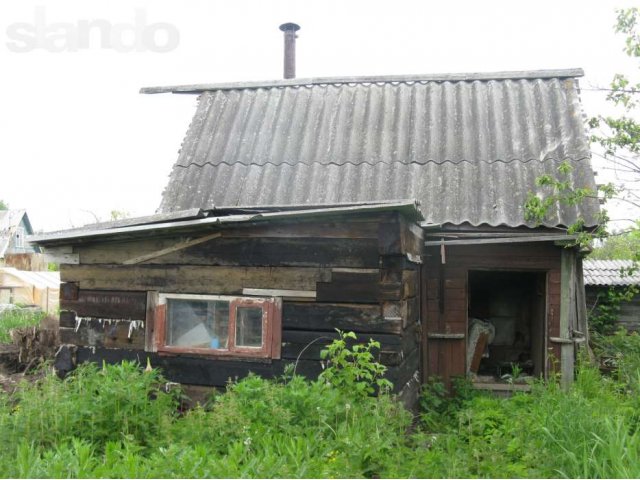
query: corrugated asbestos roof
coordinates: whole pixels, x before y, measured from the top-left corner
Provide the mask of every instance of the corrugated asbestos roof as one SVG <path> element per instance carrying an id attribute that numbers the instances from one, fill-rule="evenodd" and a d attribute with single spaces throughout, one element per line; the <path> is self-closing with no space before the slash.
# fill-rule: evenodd
<path id="1" fill-rule="evenodd" d="M 640 271 L 634 267 L 634 262 L 630 260 L 584 260 L 583 267 L 584 281 L 585 285 L 604 286 L 618 286 L 640 284 Z"/>
<path id="2" fill-rule="evenodd" d="M 524 205 L 528 191 L 535 190 L 535 178 L 545 173 L 556 174 L 558 165 L 566 159 L 574 166 L 571 176 L 574 186 L 595 188 L 575 76 L 583 74 L 580 70 L 557 71 L 500 73 L 439 76 L 383 77 L 278 81 L 265 83 L 206 85 L 143 90 L 149 93 L 164 91 L 200 93 L 198 107 L 163 195 L 160 212 L 199 208 L 274 205 L 345 203 L 397 199 L 418 199 L 427 223 L 524 226 Z M 594 199 L 575 207 L 561 207 L 546 225 L 570 225 L 580 214 L 589 226 L 597 223 L 598 204 Z"/>

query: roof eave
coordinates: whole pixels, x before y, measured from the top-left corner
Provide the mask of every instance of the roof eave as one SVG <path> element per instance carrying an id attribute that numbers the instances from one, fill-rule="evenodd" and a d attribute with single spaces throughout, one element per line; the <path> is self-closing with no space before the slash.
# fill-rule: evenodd
<path id="1" fill-rule="evenodd" d="M 146 236 L 150 233 L 162 233 L 188 231 L 200 228 L 217 227 L 253 222 L 266 222 L 280 220 L 292 220 L 318 218 L 357 213 L 372 213 L 390 211 L 397 211 L 403 214 L 411 220 L 419 221 L 424 219 L 415 199 L 401 202 L 318 208 L 303 210 L 295 210 L 208 217 L 189 220 L 146 224 L 112 228 L 100 228 L 93 230 L 72 230 L 34 236 L 28 240 L 32 243 L 42 246 L 69 245 L 82 243 L 86 241 L 128 239 Z"/>

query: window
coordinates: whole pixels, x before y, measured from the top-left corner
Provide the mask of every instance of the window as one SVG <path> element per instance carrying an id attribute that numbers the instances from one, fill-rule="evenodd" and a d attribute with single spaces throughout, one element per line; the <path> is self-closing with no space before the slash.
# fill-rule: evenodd
<path id="1" fill-rule="evenodd" d="M 181 294 L 159 294 L 156 312 L 154 335 L 156 349 L 160 352 L 191 353 L 220 356 L 275 358 L 280 356 L 281 303 L 280 299 Z"/>
<path id="2" fill-rule="evenodd" d="M 16 248 L 24 248 L 24 241 L 25 231 L 23 227 L 17 227 L 15 237 L 14 244 Z"/>

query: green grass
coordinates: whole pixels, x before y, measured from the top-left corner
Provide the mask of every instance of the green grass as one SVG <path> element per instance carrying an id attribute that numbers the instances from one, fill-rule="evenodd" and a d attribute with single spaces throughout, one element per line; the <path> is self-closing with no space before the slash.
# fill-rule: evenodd
<path id="1" fill-rule="evenodd" d="M 7 310 L 0 314 L 0 343 L 10 343 L 11 339 L 9 333 L 11 329 L 19 328 L 38 325 L 45 315 L 43 312 L 36 312 L 19 309 L 15 309 L 11 310 Z"/>
<path id="2" fill-rule="evenodd" d="M 25 384 L 14 396 L 0 395 L 0 472 L 7 477 L 110 477 L 114 478 L 175 477 L 267 477 L 395 477 L 399 478 L 524 477 L 640 477 L 640 371 L 633 366 L 640 365 L 635 353 L 640 340 L 632 336 L 607 340 L 618 346 L 619 362 L 625 370 L 604 378 L 597 368 L 582 363 L 570 391 L 563 391 L 556 382 L 534 384 L 531 394 L 518 393 L 504 400 L 472 392 L 465 382 L 458 382 L 459 397 L 447 400 L 440 385 L 434 382 L 424 391 L 421 417 L 414 419 L 389 395 L 371 397 L 326 379 L 310 381 L 296 375 L 269 381 L 252 375 L 233 384 L 206 404 L 181 415 L 178 410 L 180 392 L 165 392 L 165 382 L 158 371 L 146 371 L 134 363 L 110 366 L 82 365 L 64 382 L 50 375 L 33 384 Z M 353 379 L 353 370 L 344 373 Z"/>

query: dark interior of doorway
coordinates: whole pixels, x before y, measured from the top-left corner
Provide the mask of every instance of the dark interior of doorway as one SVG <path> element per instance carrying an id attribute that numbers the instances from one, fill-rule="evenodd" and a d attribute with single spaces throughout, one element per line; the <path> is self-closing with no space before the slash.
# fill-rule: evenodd
<path id="1" fill-rule="evenodd" d="M 475 318 L 488 323 L 494 331 L 493 339 L 484 350 L 476 372 L 472 372 L 478 379 L 491 378 L 495 381 L 509 379 L 514 370 L 524 376 L 538 377 L 544 372 L 545 304 L 545 272 L 484 271 L 469 271 L 469 329 Z"/>

